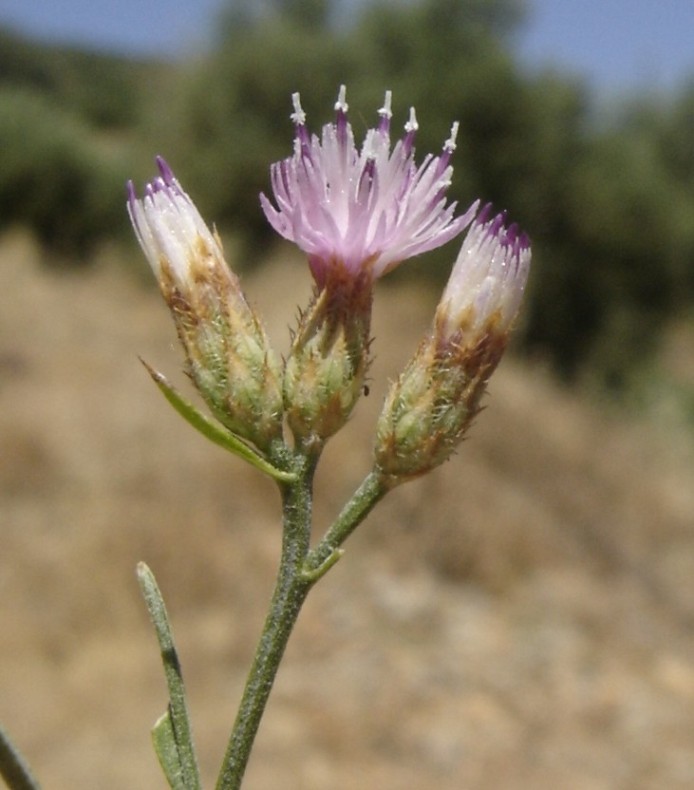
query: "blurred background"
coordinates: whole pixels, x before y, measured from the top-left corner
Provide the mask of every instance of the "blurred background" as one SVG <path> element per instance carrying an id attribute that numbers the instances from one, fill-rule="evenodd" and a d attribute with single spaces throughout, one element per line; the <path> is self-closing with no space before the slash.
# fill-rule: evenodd
<path id="1" fill-rule="evenodd" d="M 694 7 L 687 2 L 522 0 L 297 0 L 174 2 L 1 2 L 0 17 L 0 716 L 48 788 L 163 788 L 147 732 L 166 702 L 156 649 L 137 590 L 133 566 L 142 558 L 152 566 L 167 597 L 181 647 L 205 775 L 214 777 L 272 586 L 279 548 L 279 505 L 271 485 L 191 432 L 167 407 L 137 362 L 138 353 L 186 387 L 172 324 L 129 227 L 124 208 L 124 182 L 132 177 L 140 188 L 153 174 L 153 155 L 164 154 L 206 218 L 218 225 L 228 254 L 281 351 L 311 283 L 303 260 L 271 235 L 256 196 L 269 188 L 268 164 L 290 153 L 290 94 L 299 89 L 313 130 L 330 119 L 339 83 L 346 83 L 356 137 L 373 124 L 386 87 L 392 90 L 396 127 L 417 107 L 419 156 L 439 150 L 453 120 L 461 121 L 451 194 L 463 207 L 479 197 L 507 210 L 533 239 L 533 271 L 513 349 L 493 379 L 485 410 L 457 457 L 432 474 L 393 493 L 350 540 L 345 557 L 311 595 L 290 648 L 250 767 L 247 786 L 253 790 L 333 788 L 688 788 L 694 786 L 694 54 Z M 403 367 L 427 326 L 456 251 L 455 244 L 403 267 L 378 285 L 371 392 L 329 449 L 318 479 L 316 530 L 326 527 L 369 467 L 372 428 L 388 382 Z"/>

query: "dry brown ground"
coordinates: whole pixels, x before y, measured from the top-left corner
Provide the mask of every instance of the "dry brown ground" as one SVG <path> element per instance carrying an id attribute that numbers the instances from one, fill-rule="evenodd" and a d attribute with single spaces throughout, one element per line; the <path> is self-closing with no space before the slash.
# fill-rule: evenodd
<path id="1" fill-rule="evenodd" d="M 485 412 L 457 457 L 429 477 L 393 493 L 349 541 L 346 556 L 311 595 L 289 648 L 249 770 L 248 790 L 525 788 L 675 790 L 694 787 L 694 466 L 685 441 L 609 415 L 556 388 L 543 372 L 506 360 L 495 377 Z M 56 274 L 40 268 L 38 252 L 28 238 L 16 233 L 0 243 L 0 718 L 32 762 L 47 790 L 164 788 L 147 733 L 166 702 L 158 658 L 134 578 L 134 563 L 143 558 L 153 567 L 170 605 L 191 697 L 195 730 L 207 781 L 212 782 L 269 594 L 278 552 L 278 502 L 271 483 L 198 437 L 172 413 L 140 367 L 137 353 L 172 375 L 181 367 L 172 326 L 160 298 L 124 278 L 108 260 L 91 271 Z M 404 285 L 378 290 L 372 392 L 326 455 L 319 481 L 317 528 L 325 526 L 368 468 L 371 427 L 389 375 L 395 374 L 413 348 L 432 310 L 432 299 Z M 293 261 L 248 279 L 248 288 L 278 339 L 309 291 L 304 266 Z"/>

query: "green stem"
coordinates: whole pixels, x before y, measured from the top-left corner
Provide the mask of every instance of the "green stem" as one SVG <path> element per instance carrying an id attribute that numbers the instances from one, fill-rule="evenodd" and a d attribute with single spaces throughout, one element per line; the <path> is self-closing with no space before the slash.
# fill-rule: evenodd
<path id="1" fill-rule="evenodd" d="M 282 554 L 278 576 L 270 607 L 249 674 L 238 713 L 228 744 L 216 786 L 217 790 L 239 790 L 247 765 L 255 737 L 271 691 L 280 662 L 303 603 L 312 586 L 340 558 L 340 546 L 388 490 L 378 473 L 369 474 L 317 546 L 310 551 L 310 542 L 312 507 L 312 481 L 317 458 L 306 455 L 299 460 L 304 469 L 297 470 L 297 481 L 282 486 L 284 522 Z"/>
<path id="2" fill-rule="evenodd" d="M 0 726 L 0 775 L 4 780 L 10 790 L 39 790 L 39 784 L 32 776 L 27 764 L 18 750 L 10 740 L 4 729 Z"/>
<path id="3" fill-rule="evenodd" d="M 289 638 L 297 619 L 302 605 L 313 583 L 301 573 L 308 552 L 311 528 L 312 502 L 312 482 L 315 463 L 303 458 L 303 467 L 296 482 L 282 486 L 284 523 L 282 553 L 276 585 L 264 627 L 248 677 L 235 723 L 228 744 L 217 783 L 217 790 L 238 790 L 241 785 L 252 747 L 272 686 Z"/>
<path id="4" fill-rule="evenodd" d="M 308 554 L 303 571 L 306 578 L 310 578 L 314 583 L 339 559 L 341 546 L 350 535 L 389 490 L 378 473 L 372 471 L 364 480 L 322 539 Z"/>

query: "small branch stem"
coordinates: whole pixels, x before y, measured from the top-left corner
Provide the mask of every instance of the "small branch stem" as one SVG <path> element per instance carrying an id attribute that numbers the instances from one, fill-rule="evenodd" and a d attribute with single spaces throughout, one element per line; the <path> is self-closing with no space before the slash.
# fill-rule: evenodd
<path id="1" fill-rule="evenodd" d="M 384 484 L 380 475 L 372 471 L 365 479 L 321 540 L 308 554 L 304 567 L 304 573 L 315 580 L 319 579 L 339 558 L 339 548 L 387 492 L 388 488 Z"/>

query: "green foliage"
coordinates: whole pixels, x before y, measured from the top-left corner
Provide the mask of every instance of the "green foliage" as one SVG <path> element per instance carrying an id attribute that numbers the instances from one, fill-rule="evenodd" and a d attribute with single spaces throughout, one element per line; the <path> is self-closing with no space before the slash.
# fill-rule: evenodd
<path id="1" fill-rule="evenodd" d="M 123 188 L 117 163 L 96 145 L 87 126 L 41 97 L 21 90 L 0 89 L 0 227 L 21 223 L 33 228 L 42 242 L 61 255 L 83 260 L 96 242 L 113 233 L 113 228 L 122 223 Z"/>
<path id="2" fill-rule="evenodd" d="M 145 96 L 138 78 L 145 64 L 120 57 L 73 48 L 65 48 L 33 43 L 0 27 L 0 87 L 20 88 L 58 100 L 62 108 L 79 116 L 86 122 L 101 128 L 124 128 L 132 125 L 141 113 Z"/>
<path id="3" fill-rule="evenodd" d="M 145 98 L 145 86 L 160 76 L 160 67 L 154 63 L 146 73 L 151 80 L 141 79 L 145 68 L 142 64 L 122 58 L 75 49 L 40 45 L 0 29 L 0 221 L 0 228 L 16 223 L 30 225 L 44 245 L 58 255 L 46 256 L 50 260 L 82 262 L 87 259 L 96 244 L 128 230 L 123 211 L 124 183 L 135 155 L 131 152 L 127 136 L 141 116 Z"/>
<path id="4" fill-rule="evenodd" d="M 567 379 L 589 367 L 596 378 L 618 393 L 627 385 L 632 369 L 649 363 L 666 322 L 693 302 L 694 248 L 694 179 L 681 181 L 681 172 L 667 165 L 668 150 L 656 134 L 658 116 L 642 107 L 638 116 L 600 134 L 585 134 L 561 157 L 562 167 L 551 180 L 555 189 L 545 189 L 547 201 L 540 217 L 528 218 L 527 225 L 538 228 L 533 286 L 525 330 L 525 343 L 544 352 Z"/>

